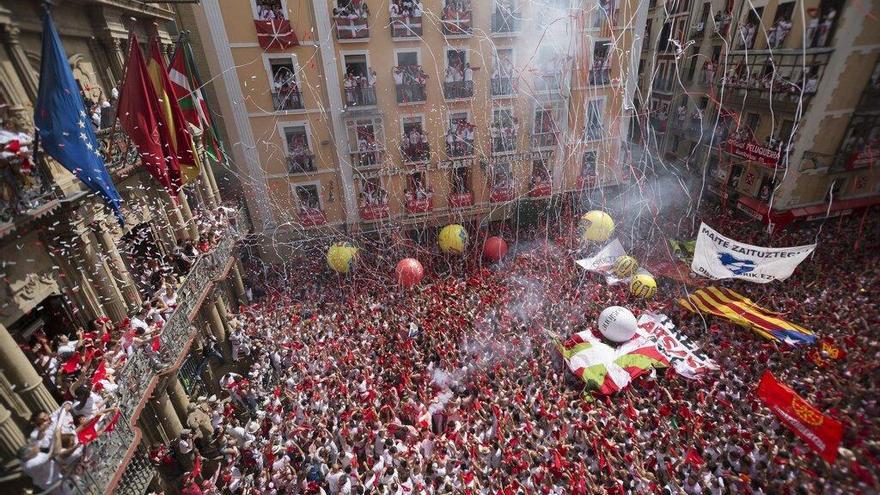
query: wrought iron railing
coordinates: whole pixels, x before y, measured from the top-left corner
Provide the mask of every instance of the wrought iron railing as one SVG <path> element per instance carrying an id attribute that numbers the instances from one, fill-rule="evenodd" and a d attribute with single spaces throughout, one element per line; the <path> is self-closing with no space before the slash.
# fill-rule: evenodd
<path id="1" fill-rule="evenodd" d="M 102 129 L 96 132 L 96 136 L 100 144 L 105 164 L 111 173 L 117 172 L 121 170 L 127 169 L 140 163 L 140 158 L 137 149 L 131 140 L 121 127 L 116 126 L 111 128 Z"/>
<path id="2" fill-rule="evenodd" d="M 243 209 L 231 215 L 227 235 L 222 236 L 219 244 L 198 259 L 178 290 L 178 306 L 168 319 L 160 336 L 160 348 L 158 359 L 143 352 L 137 352 L 130 356 L 119 371 L 116 380 L 118 386 L 116 406 L 121 412 L 117 427 L 111 432 L 102 435 L 89 445 L 81 471 L 77 478 L 71 480 L 75 494 L 102 494 L 121 467 L 126 469 L 114 493 L 132 493 L 135 486 L 146 486 L 155 473 L 149 463 L 139 463 L 139 453 L 126 465 L 120 465 L 135 438 L 135 434 L 130 425 L 130 420 L 140 404 L 146 399 L 147 388 L 155 376 L 177 360 L 177 355 L 197 330 L 189 322 L 189 315 L 194 311 L 202 296 L 222 274 L 222 270 L 233 254 L 240 237 L 247 233 L 248 221 Z"/>

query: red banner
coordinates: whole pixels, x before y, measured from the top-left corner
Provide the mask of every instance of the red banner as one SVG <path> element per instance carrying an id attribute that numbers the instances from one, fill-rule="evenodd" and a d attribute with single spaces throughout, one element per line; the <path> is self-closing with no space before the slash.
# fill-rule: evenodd
<path id="1" fill-rule="evenodd" d="M 286 19 L 276 19 L 274 20 L 254 20 L 258 41 L 261 47 L 266 51 L 280 51 L 300 44 L 296 35 L 293 31 L 290 22 Z"/>
<path id="2" fill-rule="evenodd" d="M 757 392 L 759 397 L 771 411 L 775 414 L 798 436 L 803 440 L 826 461 L 833 464 L 836 458 L 838 449 L 843 433 L 843 427 L 840 422 L 824 414 L 803 399 L 789 387 L 777 381 L 770 371 L 765 371 L 759 383 Z"/>

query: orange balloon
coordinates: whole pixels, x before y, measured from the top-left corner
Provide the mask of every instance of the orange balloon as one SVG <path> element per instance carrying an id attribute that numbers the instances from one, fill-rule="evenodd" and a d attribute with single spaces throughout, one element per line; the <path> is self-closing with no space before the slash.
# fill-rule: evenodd
<path id="1" fill-rule="evenodd" d="M 507 244 L 502 238 L 495 236 L 489 238 L 484 242 L 483 251 L 483 257 L 492 262 L 498 262 L 505 256 L 508 250 Z"/>
<path id="2" fill-rule="evenodd" d="M 403 288 L 410 288 L 418 284 L 424 276 L 424 269 L 422 265 L 418 260 L 411 258 L 405 258 L 398 263 L 396 267 L 396 274 L 398 282 Z"/>

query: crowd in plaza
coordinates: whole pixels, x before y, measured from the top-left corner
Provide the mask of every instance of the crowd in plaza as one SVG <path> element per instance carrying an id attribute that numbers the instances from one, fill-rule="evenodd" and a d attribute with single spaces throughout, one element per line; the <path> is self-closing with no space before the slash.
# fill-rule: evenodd
<path id="1" fill-rule="evenodd" d="M 329 274 L 319 256 L 298 258 L 289 268 L 253 265 L 248 282 L 253 299 L 241 306 L 233 324 L 231 357 L 239 369 L 223 376 L 221 393 L 193 403 L 186 433 L 155 457 L 165 481 L 187 493 L 351 493 L 574 494 L 599 493 L 740 494 L 876 493 L 880 460 L 876 326 L 879 312 L 872 293 L 878 285 L 878 221 L 868 215 L 797 228 L 774 235 L 773 245 L 819 244 L 816 252 L 788 282 L 762 285 L 738 282 L 724 284 L 830 340 L 847 355 L 820 366 L 807 356 L 812 349 L 773 343 L 721 319 L 692 314 L 675 303 L 684 286 L 662 278 L 654 300 L 635 300 L 626 290 L 580 271 L 572 261 L 582 255 L 576 233 L 549 236 L 543 226 L 519 238 L 517 248 L 497 266 L 479 260 L 477 242 L 469 254 L 453 260 L 405 240 L 365 248 L 354 275 L 346 279 Z M 643 377 L 615 396 L 585 396 L 581 382 L 564 372 L 554 342 L 594 326 L 599 311 L 617 303 L 639 314 L 647 310 L 665 313 L 720 366 L 718 371 L 694 381 L 664 369 Z M 836 464 L 828 465 L 792 434 L 756 397 L 757 378 L 767 369 L 821 410 L 843 422 L 846 431 Z M 401 255 L 418 257 L 426 267 L 426 281 L 415 290 L 399 290 L 386 272 Z M 767 233 L 726 215 L 706 214 L 704 220 L 744 242 L 768 244 Z M 689 238 L 679 218 L 657 219 L 663 234 Z M 643 260 L 663 256 L 665 242 L 658 242 L 633 248 Z M 503 229 L 499 233 L 513 242 L 513 234 Z"/>

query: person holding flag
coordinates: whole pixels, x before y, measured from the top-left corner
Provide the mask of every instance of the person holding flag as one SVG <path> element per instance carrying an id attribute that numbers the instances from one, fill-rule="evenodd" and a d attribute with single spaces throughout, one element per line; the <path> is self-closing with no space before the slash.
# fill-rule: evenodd
<path id="1" fill-rule="evenodd" d="M 56 29 L 47 9 L 43 16 L 43 36 L 39 88 L 34 113 L 34 122 L 38 139 L 41 143 L 43 150 L 84 183 L 88 189 L 102 197 L 123 225 L 124 220 L 121 210 L 121 198 L 114 185 L 103 161 L 95 132 Z"/>

